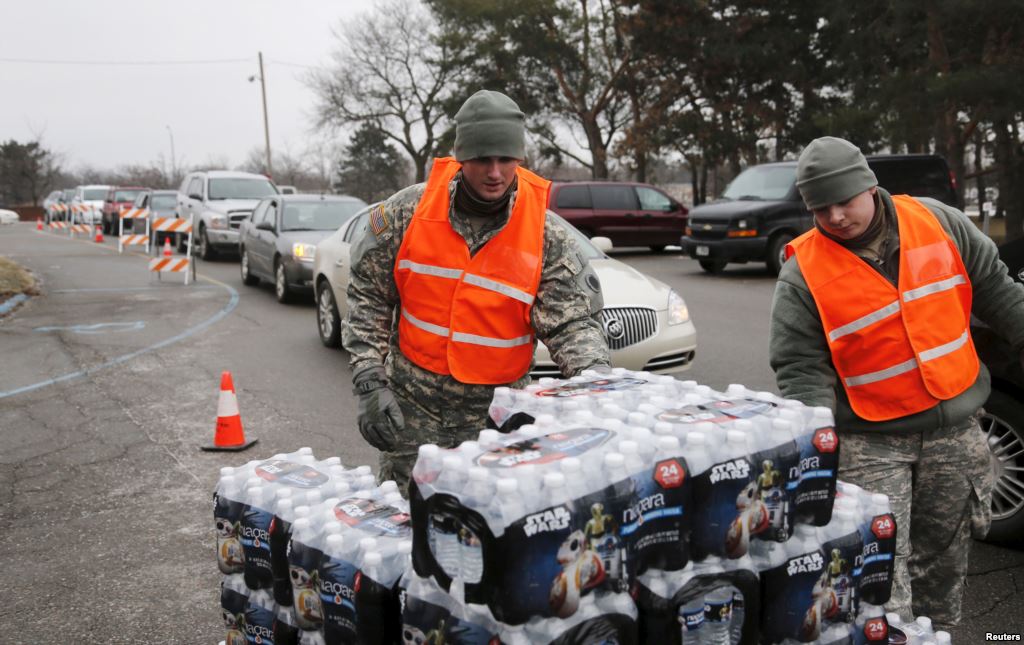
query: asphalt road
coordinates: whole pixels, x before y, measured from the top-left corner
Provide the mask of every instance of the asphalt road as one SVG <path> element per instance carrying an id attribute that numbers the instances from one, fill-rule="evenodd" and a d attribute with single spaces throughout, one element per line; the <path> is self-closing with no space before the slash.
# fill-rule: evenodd
<path id="1" fill-rule="evenodd" d="M 375 464 L 374 454 L 358 437 L 346 355 L 319 345 L 312 303 L 278 305 L 269 287 L 242 287 L 236 261 L 199 263 L 200 281 L 185 288 L 179 276 L 150 277 L 144 256 L 117 253 L 114 246 L 35 232 L 30 224 L 0 228 L 0 253 L 29 267 L 41 281 L 43 293 L 0 322 L 0 516 L 5 533 L 0 541 L 0 641 L 30 644 L 63 641 L 86 643 L 212 643 L 221 634 L 211 515 L 211 495 L 219 467 L 311 445 L 320 458 L 339 454 L 346 465 Z M 619 252 L 615 256 L 673 285 L 685 297 L 698 330 L 698 358 L 686 376 L 720 389 L 732 381 L 774 391 L 774 381 L 767 365 L 767 323 L 773 282 L 759 266 L 730 268 L 722 277 L 703 274 L 695 262 L 675 255 Z M 957 642 L 982 642 L 986 631 L 1024 633 L 1019 593 L 1024 582 L 1024 552 L 979 544 L 974 548 L 965 624 L 954 633 Z M 199 446 L 212 441 L 221 371 L 232 371 L 246 433 L 260 442 L 245 455 L 200 452 Z"/>

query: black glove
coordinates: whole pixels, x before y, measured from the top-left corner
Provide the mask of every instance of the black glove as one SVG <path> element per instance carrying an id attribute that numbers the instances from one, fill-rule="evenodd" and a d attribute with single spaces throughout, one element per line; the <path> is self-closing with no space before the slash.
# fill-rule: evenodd
<path id="1" fill-rule="evenodd" d="M 404 418 L 395 396 L 388 386 L 383 368 L 378 366 L 362 369 L 354 375 L 355 392 L 359 396 L 358 407 L 358 427 L 361 435 L 372 447 L 385 452 L 392 451 L 396 445 L 397 439 L 396 435 L 404 428 Z"/>

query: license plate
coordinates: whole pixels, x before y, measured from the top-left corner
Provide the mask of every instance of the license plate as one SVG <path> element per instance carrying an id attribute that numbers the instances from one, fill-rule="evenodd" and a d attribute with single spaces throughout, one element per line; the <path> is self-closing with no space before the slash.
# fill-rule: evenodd
<path id="1" fill-rule="evenodd" d="M 695 252 L 697 256 L 706 257 L 710 255 L 710 251 L 708 246 L 701 245 L 697 246 Z"/>

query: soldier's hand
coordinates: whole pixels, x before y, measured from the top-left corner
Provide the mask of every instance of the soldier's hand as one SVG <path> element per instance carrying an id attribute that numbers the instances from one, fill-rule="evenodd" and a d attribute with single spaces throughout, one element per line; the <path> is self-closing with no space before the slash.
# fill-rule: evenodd
<path id="1" fill-rule="evenodd" d="M 355 375 L 354 382 L 359 399 L 358 404 L 358 426 L 360 433 L 367 442 L 378 450 L 388 452 L 395 448 L 397 441 L 397 435 L 404 427 L 404 418 L 394 394 L 388 387 L 383 368 L 375 367 L 362 370 Z"/>

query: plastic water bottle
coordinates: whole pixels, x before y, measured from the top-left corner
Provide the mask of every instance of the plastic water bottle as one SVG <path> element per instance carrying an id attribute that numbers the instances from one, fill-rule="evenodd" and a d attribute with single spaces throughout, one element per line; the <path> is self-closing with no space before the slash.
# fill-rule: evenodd
<path id="1" fill-rule="evenodd" d="M 682 645 L 703 645 L 704 641 L 705 611 L 705 604 L 703 596 L 698 596 L 679 606 L 678 615 L 681 631 Z"/>
<path id="2" fill-rule="evenodd" d="M 526 509 L 519 495 L 518 486 L 519 484 L 517 480 L 512 478 L 503 478 L 498 480 L 496 487 L 497 491 L 496 500 L 503 521 L 503 525 L 506 527 L 517 521 L 526 514 Z"/>
<path id="3" fill-rule="evenodd" d="M 618 449 L 624 458 L 624 463 L 627 473 L 632 475 L 640 473 L 644 471 L 646 465 L 643 459 L 640 457 L 638 444 L 634 441 L 630 440 L 624 440 L 619 442 Z"/>
<path id="4" fill-rule="evenodd" d="M 703 472 L 712 466 L 714 462 L 707 443 L 708 436 L 702 432 L 691 432 L 686 435 L 685 453 L 690 472 L 689 476 L 695 476 Z"/>
<path id="5" fill-rule="evenodd" d="M 950 633 L 943 630 L 939 630 L 934 633 L 934 638 L 936 645 L 950 645 L 952 641 Z"/>
<path id="6" fill-rule="evenodd" d="M 732 612 L 733 588 L 729 586 L 723 586 L 715 589 L 704 596 L 704 622 L 702 644 L 713 645 L 730 645 Z"/>

